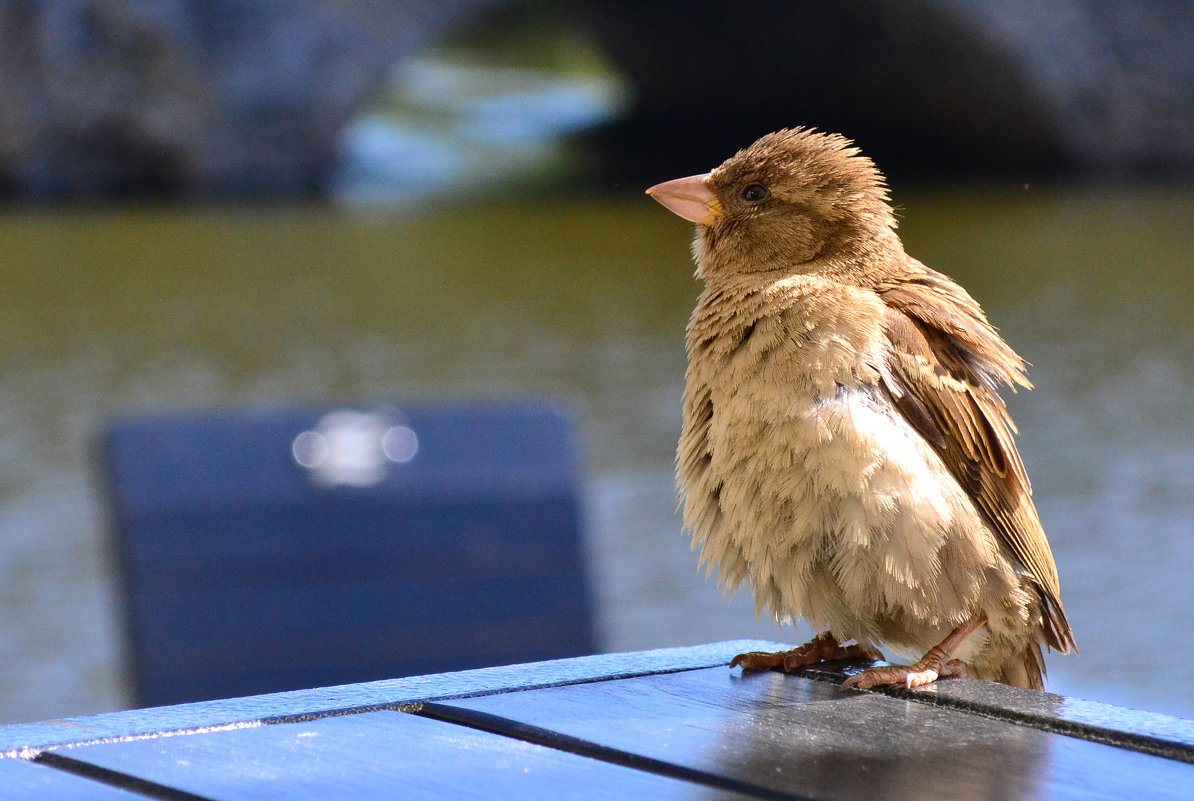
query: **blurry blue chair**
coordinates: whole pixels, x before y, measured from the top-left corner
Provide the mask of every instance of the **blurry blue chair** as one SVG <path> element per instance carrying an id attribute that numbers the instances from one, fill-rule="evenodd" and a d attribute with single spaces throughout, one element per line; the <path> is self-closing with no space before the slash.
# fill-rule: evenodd
<path id="1" fill-rule="evenodd" d="M 526 405 L 503 407 L 444 407 L 317 414 L 268 412 L 209 418 L 157 418 L 118 422 L 108 430 L 102 449 L 111 498 L 137 705 L 151 706 L 578 655 L 596 651 L 590 596 L 585 572 L 570 419 L 552 406 Z"/>

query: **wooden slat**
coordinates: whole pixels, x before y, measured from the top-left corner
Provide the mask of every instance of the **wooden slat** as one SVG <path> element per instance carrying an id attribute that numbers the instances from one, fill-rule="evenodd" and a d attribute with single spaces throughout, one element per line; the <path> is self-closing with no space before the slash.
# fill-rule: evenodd
<path id="1" fill-rule="evenodd" d="M 724 665 L 736 652 L 779 648 L 781 644 L 762 641 L 733 641 L 692 647 L 595 656 L 325 688 L 34 723 L 0 726 L 0 753 L 11 755 L 21 750 L 97 741 L 105 738 L 138 736 L 153 732 L 173 732 L 245 722 L 285 720 L 314 715 L 331 714 L 427 700 L 441 700 L 506 691 L 556 686 L 612 678 Z M 1164 716 L 970 680 L 948 680 L 917 691 L 889 691 L 921 703 L 949 703 L 971 708 L 979 714 L 1003 718 L 1012 716 L 1039 728 L 1116 741 L 1127 746 L 1174 751 L 1194 746 L 1194 722 Z M 843 674 L 821 671 L 825 677 L 839 683 Z M 720 671 L 733 677 L 739 671 Z"/>
<path id="2" fill-rule="evenodd" d="M 84 743 L 110 738 L 179 731 L 257 721 L 272 721 L 377 708 L 383 706 L 630 676 L 689 669 L 726 664 L 734 654 L 748 650 L 781 648 L 782 644 L 756 640 L 740 640 L 696 646 L 619 654 L 608 654 L 415 677 L 156 708 L 124 711 L 94 716 L 0 726 L 0 754 L 15 754 L 18 750 Z"/>
<path id="3" fill-rule="evenodd" d="M 108 785 L 57 770 L 53 768 L 14 758 L 0 759 L 0 798 L 10 801 L 134 801 L 142 796 Z"/>
<path id="4" fill-rule="evenodd" d="M 924 688 L 910 690 L 898 687 L 877 690 L 892 697 L 948 707 L 1053 732 L 1069 734 L 1084 739 L 1111 744 L 1194 763 L 1194 722 L 1157 713 L 1147 712 L 994 683 L 966 679 L 939 682 Z M 822 667 L 805 669 L 802 674 L 839 684 L 845 675 L 839 670 Z"/>
<path id="5" fill-rule="evenodd" d="M 721 667 L 689 672 L 491 696 L 427 705 L 424 714 L 576 750 L 576 741 L 559 742 L 559 735 L 705 772 L 720 773 L 765 792 L 830 799 L 914 798 L 1189 798 L 1194 792 L 1194 765 L 934 705 L 908 702 L 877 693 L 843 692 L 832 683 L 772 673 L 745 675 Z"/>
<path id="6" fill-rule="evenodd" d="M 86 746 L 60 752 L 58 757 L 171 787 L 200 797 L 227 801 L 281 799 L 375 799 L 386 798 L 499 799 L 575 798 L 582 799 L 734 799 L 742 796 L 471 729 L 398 712 L 384 711 L 326 718 L 308 722 Z"/>

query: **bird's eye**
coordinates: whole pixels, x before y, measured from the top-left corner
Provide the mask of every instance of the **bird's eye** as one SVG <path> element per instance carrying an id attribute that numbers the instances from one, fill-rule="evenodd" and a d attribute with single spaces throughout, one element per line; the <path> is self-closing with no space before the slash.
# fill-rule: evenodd
<path id="1" fill-rule="evenodd" d="M 756 203 L 766 199 L 769 195 L 769 191 L 767 187 L 760 183 L 751 183 L 743 189 L 741 195 L 744 200 L 751 203 Z"/>

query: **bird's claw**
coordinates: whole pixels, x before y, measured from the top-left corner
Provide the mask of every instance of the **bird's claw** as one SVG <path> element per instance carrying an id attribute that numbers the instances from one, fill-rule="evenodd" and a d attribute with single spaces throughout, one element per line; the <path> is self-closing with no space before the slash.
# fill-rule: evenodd
<path id="1" fill-rule="evenodd" d="M 782 667 L 783 663 L 783 658 L 787 652 L 768 652 L 757 651 L 741 653 L 735 656 L 729 664 L 729 668 L 740 667 L 744 670 L 761 670 Z"/>
<path id="2" fill-rule="evenodd" d="M 818 636 L 806 644 L 787 651 L 773 652 L 756 651 L 738 654 L 730 662 L 730 667 L 741 667 L 745 670 L 779 669 L 789 673 L 801 668 L 827 661 L 852 660 L 862 660 L 878 661 L 883 659 L 883 655 L 873 648 L 859 644 L 841 646 L 830 632 Z"/>
<path id="3" fill-rule="evenodd" d="M 842 683 L 841 688 L 846 689 L 852 687 L 865 690 L 878 686 L 903 684 L 908 689 L 929 684 L 942 677 L 966 676 L 966 670 L 961 661 L 955 659 L 941 664 L 924 664 L 925 659 L 912 666 L 880 666 L 869 668 L 848 678 Z"/>

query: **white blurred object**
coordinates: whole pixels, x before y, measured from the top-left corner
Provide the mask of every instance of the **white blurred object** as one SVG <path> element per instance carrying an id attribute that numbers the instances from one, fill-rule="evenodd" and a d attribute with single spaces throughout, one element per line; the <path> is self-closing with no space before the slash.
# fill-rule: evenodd
<path id="1" fill-rule="evenodd" d="M 302 432 L 294 438 L 291 451 L 296 462 L 308 470 L 312 482 L 321 486 L 348 486 L 365 487 L 377 485 L 385 478 L 391 465 L 409 463 L 419 451 L 418 437 L 397 412 L 364 412 L 352 410 L 334 410 L 321 418 L 314 429 Z"/>

